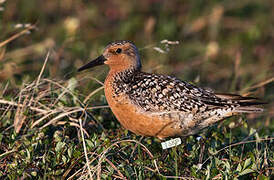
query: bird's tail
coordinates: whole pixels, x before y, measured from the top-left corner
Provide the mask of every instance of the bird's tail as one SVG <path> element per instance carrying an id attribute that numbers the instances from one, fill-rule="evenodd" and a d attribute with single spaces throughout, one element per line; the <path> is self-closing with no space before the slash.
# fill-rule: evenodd
<path id="1" fill-rule="evenodd" d="M 265 110 L 261 107 L 260 106 L 267 103 L 260 100 L 260 99 L 252 97 L 246 97 L 234 94 L 231 94 L 217 93 L 216 96 L 222 99 L 228 100 L 232 100 L 234 104 L 234 102 L 239 105 L 235 110 L 236 113 L 259 113 L 264 111 Z"/>

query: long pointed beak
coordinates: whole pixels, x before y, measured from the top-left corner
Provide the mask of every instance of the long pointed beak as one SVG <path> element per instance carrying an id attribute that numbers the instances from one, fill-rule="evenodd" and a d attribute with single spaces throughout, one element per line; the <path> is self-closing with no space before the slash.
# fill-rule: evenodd
<path id="1" fill-rule="evenodd" d="M 86 69 L 101 65 L 103 65 L 106 60 L 106 58 L 102 55 L 100 56 L 86 64 L 86 65 L 83 66 L 78 69 L 78 72 Z"/>

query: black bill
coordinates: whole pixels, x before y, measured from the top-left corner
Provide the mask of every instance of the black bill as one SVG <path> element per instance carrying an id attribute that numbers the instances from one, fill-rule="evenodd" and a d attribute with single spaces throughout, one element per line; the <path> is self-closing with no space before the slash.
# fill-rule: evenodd
<path id="1" fill-rule="evenodd" d="M 102 55 L 98 57 L 90 62 L 83 66 L 78 69 L 78 72 L 83 70 L 97 66 L 105 64 L 104 63 L 105 60 L 106 62 L 106 58 Z"/>

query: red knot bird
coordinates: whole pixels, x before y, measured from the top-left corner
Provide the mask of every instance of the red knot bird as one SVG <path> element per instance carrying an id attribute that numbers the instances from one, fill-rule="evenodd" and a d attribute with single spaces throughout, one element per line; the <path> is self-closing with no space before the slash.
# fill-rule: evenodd
<path id="1" fill-rule="evenodd" d="M 265 103 L 259 101 L 255 98 L 231 94 L 217 93 L 198 87 L 189 83 L 170 76 L 141 72 L 141 62 L 137 47 L 131 41 L 117 41 L 107 45 L 102 55 L 78 69 L 80 71 L 96 66 L 105 64 L 109 66 L 110 70 L 104 84 L 105 95 L 108 103 L 112 111 L 123 127 L 137 134 L 145 136 L 154 136 L 161 139 L 172 136 L 185 136 L 195 134 L 202 129 L 214 124 L 228 117 L 242 113 L 252 113 L 261 112 L 264 110 L 257 106 Z"/>

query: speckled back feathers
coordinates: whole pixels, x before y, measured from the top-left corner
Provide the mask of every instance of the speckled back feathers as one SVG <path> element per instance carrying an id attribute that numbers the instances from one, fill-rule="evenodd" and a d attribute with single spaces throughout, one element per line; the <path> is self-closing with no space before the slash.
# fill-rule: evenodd
<path id="1" fill-rule="evenodd" d="M 129 97 L 131 101 L 141 107 L 145 111 L 155 112 L 158 111 L 175 111 L 190 112 L 194 112 L 198 113 L 202 110 L 207 110 L 214 107 L 238 107 L 237 103 L 230 100 L 221 99 L 214 95 L 214 93 L 195 86 L 183 81 L 181 81 L 173 77 L 163 75 L 151 74 L 138 71 L 130 70 L 130 69 L 123 72 L 118 73 L 114 78 L 113 84 L 113 88 L 115 92 L 114 96 L 125 95 Z"/>

